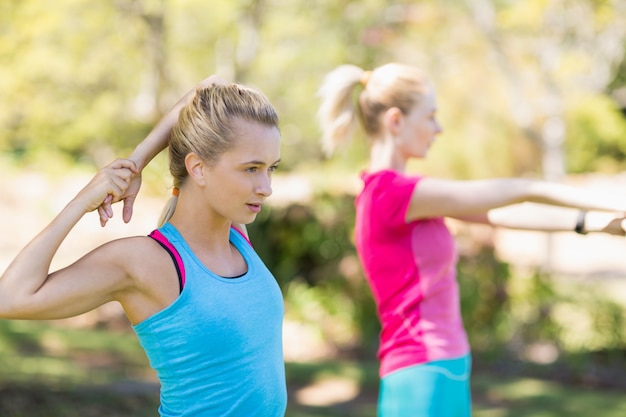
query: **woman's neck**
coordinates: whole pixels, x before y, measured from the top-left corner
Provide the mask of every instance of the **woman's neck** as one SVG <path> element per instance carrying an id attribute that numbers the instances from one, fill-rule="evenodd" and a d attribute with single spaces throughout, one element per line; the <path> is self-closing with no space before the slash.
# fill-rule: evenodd
<path id="1" fill-rule="evenodd" d="M 201 242 L 203 246 L 220 247 L 228 247 L 231 222 L 224 218 L 212 215 L 207 208 L 199 206 L 193 195 L 180 195 L 176 209 L 169 222 L 184 236 L 186 240 L 191 240 Z"/>
<path id="2" fill-rule="evenodd" d="M 392 138 L 372 138 L 371 141 L 370 152 L 369 171 L 374 172 L 384 170 L 393 170 L 399 172 L 404 172 L 406 167 L 406 160 L 400 153 Z"/>

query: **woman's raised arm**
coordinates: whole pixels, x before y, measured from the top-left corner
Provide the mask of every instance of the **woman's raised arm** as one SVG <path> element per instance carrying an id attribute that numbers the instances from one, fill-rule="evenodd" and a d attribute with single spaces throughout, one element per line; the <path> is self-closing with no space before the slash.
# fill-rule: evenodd
<path id="1" fill-rule="evenodd" d="M 141 186 L 141 172 L 150 161 L 158 154 L 168 146 L 168 142 L 171 130 L 177 121 L 181 109 L 194 94 L 197 88 L 201 88 L 213 84 L 221 84 L 225 81 L 216 75 L 211 75 L 203 80 L 194 88 L 190 90 L 178 100 L 174 106 L 167 112 L 150 132 L 136 147 L 128 158 L 136 164 L 136 171 L 132 177 L 128 188 L 124 194 L 118 197 L 108 196 L 104 199 L 98 209 L 101 226 L 104 227 L 112 215 L 111 205 L 119 201 L 123 201 L 123 220 L 128 223 L 132 217 L 134 202 L 137 196 Z"/>
<path id="2" fill-rule="evenodd" d="M 79 263 L 81 267 L 71 266 L 55 273 L 49 271 L 54 255 L 71 230 L 86 213 L 95 210 L 108 195 L 118 198 L 126 192 L 135 164 L 129 160 L 118 159 L 100 170 L 94 177 L 65 207 L 46 228 L 21 250 L 0 278 L 0 318 L 45 319 L 78 314 L 110 300 L 113 289 L 107 280 L 115 281 L 115 272 L 114 263 L 103 268 L 107 256 L 95 255 L 96 263 Z"/>

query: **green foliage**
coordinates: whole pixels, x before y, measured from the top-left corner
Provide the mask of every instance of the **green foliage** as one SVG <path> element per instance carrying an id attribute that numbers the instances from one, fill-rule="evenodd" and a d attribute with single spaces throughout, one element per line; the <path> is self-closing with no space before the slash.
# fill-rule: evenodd
<path id="1" fill-rule="evenodd" d="M 68 154 L 72 160 L 82 160 L 101 165 L 117 155 L 126 155 L 179 96 L 211 72 L 260 88 L 272 99 L 281 116 L 283 139 L 283 168 L 291 171 L 317 164 L 323 160 L 315 115 L 318 105 L 316 92 L 325 74 L 339 64 L 350 63 L 369 69 L 386 62 L 397 61 L 420 66 L 431 74 L 437 87 L 445 132 L 425 167 L 428 172 L 466 178 L 541 172 L 541 157 L 532 149 L 542 149 L 535 136 L 541 121 L 553 111 L 544 107 L 556 98 L 567 108 L 587 90 L 599 95 L 610 84 L 610 89 L 620 88 L 624 64 L 616 54 L 613 62 L 595 52 L 623 43 L 618 29 L 624 18 L 612 1 L 550 2 L 485 2 L 483 10 L 468 2 L 377 0 L 364 2 L 323 0 L 257 1 L 243 0 L 210 2 L 199 0 L 121 0 L 91 4 L 74 0 L 47 2 L 35 0 L 5 0 L 0 3 L 0 135 L 0 151 L 20 158 L 53 150 Z M 572 170 L 621 169 L 622 147 L 602 131 L 589 129 L 614 120 L 608 105 L 602 105 L 592 112 L 571 114 L 569 132 L 577 132 L 582 124 L 591 136 L 567 138 Z M 594 70 L 601 75 L 607 72 L 606 81 L 581 82 Z M 345 162 L 354 167 L 361 165 L 365 156 L 358 154 Z"/>
<path id="2" fill-rule="evenodd" d="M 119 14 L 113 5 L 105 2 L 92 5 L 71 0 L 63 0 L 55 3 L 28 1 L 10 3 L 10 20 L 0 26 L 4 36 L 0 37 L 0 60 L 11 65 L 0 65 L 0 77 L 2 83 L 4 110 L 0 116 L 0 150 L 19 156 L 44 150 L 58 150 L 78 159 L 86 157 L 101 164 L 111 159 L 111 152 L 105 153 L 103 162 L 98 157 L 102 149 L 130 150 L 149 129 L 129 113 L 129 107 L 140 81 L 139 75 L 146 70 L 137 51 L 145 35 L 141 22 L 129 15 Z"/>
<path id="3" fill-rule="evenodd" d="M 594 172 L 614 173 L 626 170 L 626 120 L 620 112 L 615 103 L 607 97 L 595 95 L 585 97 L 576 102 L 568 111 L 568 130 L 566 147 L 568 166 L 568 171 L 575 173 Z"/>
<path id="4" fill-rule="evenodd" d="M 282 208 L 275 207 L 265 211 L 248 227 L 251 238 L 258 253 L 276 277 L 283 290 L 288 316 L 305 324 L 311 324 L 318 328 L 325 340 L 334 340 L 340 346 L 367 350 L 376 345 L 379 327 L 371 294 L 363 278 L 352 241 L 352 229 L 354 222 L 354 207 L 353 196 L 347 195 L 338 196 L 323 194 L 315 196 L 315 205 L 306 206 L 295 204 Z"/>
<path id="5" fill-rule="evenodd" d="M 465 254 L 460 258 L 457 270 L 457 277 L 460 289 L 461 307 L 463 319 L 471 345 L 474 350 L 483 352 L 500 349 L 502 345 L 510 336 L 510 298 L 508 286 L 511 278 L 508 264 L 501 262 L 495 256 L 492 247 L 480 246 L 473 251 Z"/>
<path id="6" fill-rule="evenodd" d="M 508 264 L 502 262 L 495 257 L 493 247 L 481 246 L 462 256 L 458 266 L 458 277 L 461 293 L 462 314 L 473 350 L 496 357 L 511 354 L 515 357 L 525 359 L 528 348 L 534 345 L 548 345 L 555 349 L 553 361 L 561 354 L 568 362 L 586 364 L 593 361 L 594 352 L 605 352 L 618 363 L 623 363 L 624 359 L 622 352 L 626 351 L 626 309 L 624 305 L 612 300 L 597 286 L 587 283 L 562 282 L 563 280 L 538 270 L 527 276 L 512 273 Z"/>
<path id="7" fill-rule="evenodd" d="M 546 343 L 563 348 L 563 326 L 557 319 L 554 311 L 557 305 L 563 302 L 563 296 L 557 292 L 551 276 L 536 270 L 532 276 L 525 280 L 524 285 L 512 297 L 512 303 L 514 307 L 511 312 L 511 322 L 514 326 L 511 339 L 509 343 L 509 347 L 516 350 L 517 355 L 523 356 L 523 351 L 527 346 L 537 343 Z"/>
<path id="8" fill-rule="evenodd" d="M 326 228 L 324 223 L 319 221 L 313 207 L 296 204 L 283 209 L 272 208 L 266 211 L 265 215 L 259 217 L 253 224 L 249 226 L 252 236 L 262 235 L 263 239 L 259 244 L 258 252 L 266 261 L 275 266 L 273 270 L 279 281 L 283 285 L 295 279 L 301 279 L 313 287 L 327 278 L 322 274 L 313 268 L 318 265 L 323 268 L 331 262 L 337 262 L 340 252 L 340 245 L 347 243 L 338 241 L 341 235 L 329 236 L 331 229 Z M 330 219 L 330 225 L 334 219 Z"/>

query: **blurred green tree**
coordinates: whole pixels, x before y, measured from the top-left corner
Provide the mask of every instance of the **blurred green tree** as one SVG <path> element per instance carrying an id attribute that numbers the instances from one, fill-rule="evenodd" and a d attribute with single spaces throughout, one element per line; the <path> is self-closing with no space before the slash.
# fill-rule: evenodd
<path id="1" fill-rule="evenodd" d="M 209 5 L 200 0 L 120 0 L 90 4 L 73 0 L 59 0 L 53 4 L 37 0 L 4 0 L 0 6 L 0 86 L 3 111 L 0 115 L 0 149 L 16 156 L 56 152 L 99 165 L 133 147 L 180 94 L 210 72 L 260 88 L 274 101 L 282 117 L 285 169 L 318 166 L 324 160 L 318 145 L 319 131 L 315 121 L 316 91 L 324 74 L 337 65 L 350 62 L 368 69 L 392 60 L 418 65 L 432 74 L 440 93 L 441 115 L 446 133 L 423 168 L 434 173 L 470 177 L 527 173 L 559 176 L 563 170 L 562 145 L 567 137 L 566 157 L 573 153 L 578 162 L 570 166 L 577 171 L 595 166 L 589 161 L 598 155 L 581 149 L 596 149 L 602 157 L 615 158 L 614 149 L 587 144 L 603 140 L 597 130 L 582 143 L 569 139 L 573 119 L 585 117 L 576 103 L 592 94 L 601 96 L 623 87 L 625 17 L 623 0 L 574 2 L 562 0 L 521 2 L 471 1 L 370 1 L 242 0 L 213 2 Z M 363 156 L 354 155 L 343 161 L 358 167 Z M 576 106 L 574 114 L 565 113 Z"/>

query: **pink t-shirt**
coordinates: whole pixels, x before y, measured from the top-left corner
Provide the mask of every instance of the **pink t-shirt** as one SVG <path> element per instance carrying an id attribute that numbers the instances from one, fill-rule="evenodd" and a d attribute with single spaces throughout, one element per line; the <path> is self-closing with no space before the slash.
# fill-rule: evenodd
<path id="1" fill-rule="evenodd" d="M 436 360 L 458 358 L 469 353 L 469 346 L 461 318 L 458 285 L 456 279 L 457 250 L 455 242 L 441 217 L 406 223 L 405 216 L 414 190 L 422 177 L 410 176 L 388 170 L 372 173 L 363 173 L 364 188 L 356 199 L 356 227 L 355 231 L 356 247 L 377 306 L 382 328 L 378 355 L 381 363 L 380 374 L 384 376 L 400 368 Z"/>

